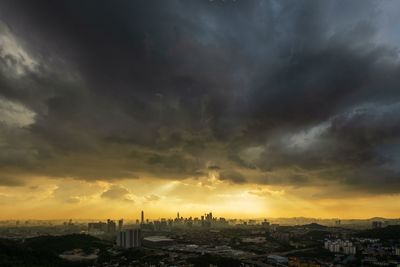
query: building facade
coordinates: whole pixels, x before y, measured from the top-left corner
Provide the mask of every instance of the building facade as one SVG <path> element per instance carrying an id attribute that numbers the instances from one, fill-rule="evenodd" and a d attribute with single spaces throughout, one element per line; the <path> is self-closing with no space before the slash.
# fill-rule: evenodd
<path id="1" fill-rule="evenodd" d="M 140 229 L 126 229 L 128 230 L 120 231 L 118 232 L 116 242 L 117 242 L 117 246 L 128 249 L 129 248 L 133 248 L 140 247 L 142 242 L 141 231 Z"/>

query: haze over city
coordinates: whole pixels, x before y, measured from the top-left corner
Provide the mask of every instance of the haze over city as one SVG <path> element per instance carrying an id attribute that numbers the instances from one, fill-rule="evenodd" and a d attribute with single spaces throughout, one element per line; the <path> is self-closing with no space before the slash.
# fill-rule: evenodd
<path id="1" fill-rule="evenodd" d="M 298 217 L 360 219 L 375 217 L 398 218 L 400 207 L 400 99 L 399 22 L 400 2 L 363 0 L 347 1 L 274 1 L 231 0 L 177 1 L 0 1 L 0 220 L 51 219 L 138 219 L 141 210 L 145 210 L 147 219 L 174 218 L 177 212 L 186 217 L 212 212 L 226 218 L 261 218 Z"/>

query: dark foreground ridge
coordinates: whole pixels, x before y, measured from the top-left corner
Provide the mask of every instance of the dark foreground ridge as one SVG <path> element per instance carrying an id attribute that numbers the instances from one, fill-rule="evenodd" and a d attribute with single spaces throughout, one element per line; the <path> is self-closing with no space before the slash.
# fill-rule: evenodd
<path id="1" fill-rule="evenodd" d="M 27 267 L 43 267 L 58 266 L 73 267 L 88 266 L 82 262 L 71 262 L 60 259 L 59 254 L 65 251 L 76 249 L 81 249 L 89 253 L 90 252 L 96 249 L 103 251 L 112 245 L 111 243 L 88 235 L 76 234 L 71 235 L 57 236 L 42 236 L 16 241 L 8 239 L 0 239 L 0 266 Z"/>

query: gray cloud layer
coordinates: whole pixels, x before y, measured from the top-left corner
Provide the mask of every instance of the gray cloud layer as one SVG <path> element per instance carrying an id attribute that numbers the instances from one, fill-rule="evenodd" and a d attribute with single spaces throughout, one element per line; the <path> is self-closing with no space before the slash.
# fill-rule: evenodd
<path id="1" fill-rule="evenodd" d="M 345 4 L 341 1 L 138 1 L 0 1 L 2 47 L 0 51 L 0 114 L 9 111 L 0 126 L 0 168 L 5 177 L 30 175 L 69 176 L 87 180 L 100 179 L 137 178 L 143 173 L 170 179 L 181 179 L 205 175 L 210 171 L 220 172 L 220 179 L 238 183 L 245 182 L 299 186 L 318 185 L 327 182 L 355 191 L 375 193 L 398 193 L 400 189 L 399 160 L 399 117 L 400 84 L 397 36 L 390 25 L 397 21 L 393 15 L 400 6 L 376 1 L 353 1 Z M 16 185 L 7 178 L 1 184 Z M 15 45 L 5 45 L 5 36 Z"/>

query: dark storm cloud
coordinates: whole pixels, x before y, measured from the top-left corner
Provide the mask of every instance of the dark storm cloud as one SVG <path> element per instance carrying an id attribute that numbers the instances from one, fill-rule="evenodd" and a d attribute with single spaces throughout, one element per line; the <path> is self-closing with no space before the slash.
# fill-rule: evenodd
<path id="1" fill-rule="evenodd" d="M 207 167 L 209 170 L 215 170 L 213 171 L 219 170 L 222 168 L 216 165 L 211 165 Z"/>
<path id="2" fill-rule="evenodd" d="M 0 186 L 21 186 L 25 185 L 25 182 L 22 180 L 18 178 L 12 177 L 8 177 L 2 176 L 0 179 Z"/>
<path id="3" fill-rule="evenodd" d="M 196 177 L 221 168 L 220 179 L 240 183 L 248 182 L 298 186 L 319 185 L 327 181 L 353 190 L 380 193 L 398 193 L 400 189 L 397 164 L 400 154 L 398 147 L 400 85 L 398 57 L 398 48 L 382 22 L 386 9 L 399 7 L 376 1 L 353 1 L 344 7 L 342 1 L 163 1 L 0 1 L 2 48 L 0 52 L 0 96 L 4 99 L 2 112 L 12 105 L 20 105 L 27 108 L 11 116 L 0 129 L 0 135 L 5 141 L 0 145 L 13 153 L 8 156 L 0 151 L 0 167 L 6 171 L 93 180 L 100 179 L 136 178 L 144 173 L 169 179 Z M 16 118 L 23 123 L 9 125 Z M 18 144 L 16 136 L 22 137 L 25 141 Z M 253 174 L 244 178 L 244 171 L 249 171 Z M 29 111 L 34 115 L 26 122 Z"/>
<path id="4" fill-rule="evenodd" d="M 286 168 L 302 175 L 298 176 L 291 173 L 279 176 L 274 175 L 266 176 L 262 181 L 272 184 L 287 184 L 301 186 L 311 183 L 317 183 L 318 177 L 324 177 L 325 182 L 336 181 L 343 185 L 349 186 L 353 189 L 362 189 L 369 192 L 389 192 L 396 193 L 400 185 L 398 162 L 399 148 L 399 104 L 378 106 L 372 105 L 362 106 L 332 118 L 327 122 L 305 132 L 282 136 L 275 143 L 271 142 L 266 146 L 257 164 L 269 172 Z"/>
<path id="5" fill-rule="evenodd" d="M 229 181 L 233 183 L 239 184 L 244 183 L 246 182 L 246 178 L 239 172 L 235 171 L 222 171 L 219 175 L 219 179 L 223 181 Z"/>
<path id="6" fill-rule="evenodd" d="M 179 173 L 180 175 L 189 176 L 193 175 L 196 176 L 196 172 L 205 165 L 200 163 L 197 159 L 193 158 L 188 158 L 181 154 L 174 153 L 170 155 L 161 155 L 155 154 L 150 156 L 146 161 L 149 166 L 155 168 L 154 171 L 158 168 L 165 172 L 174 173 Z"/>

